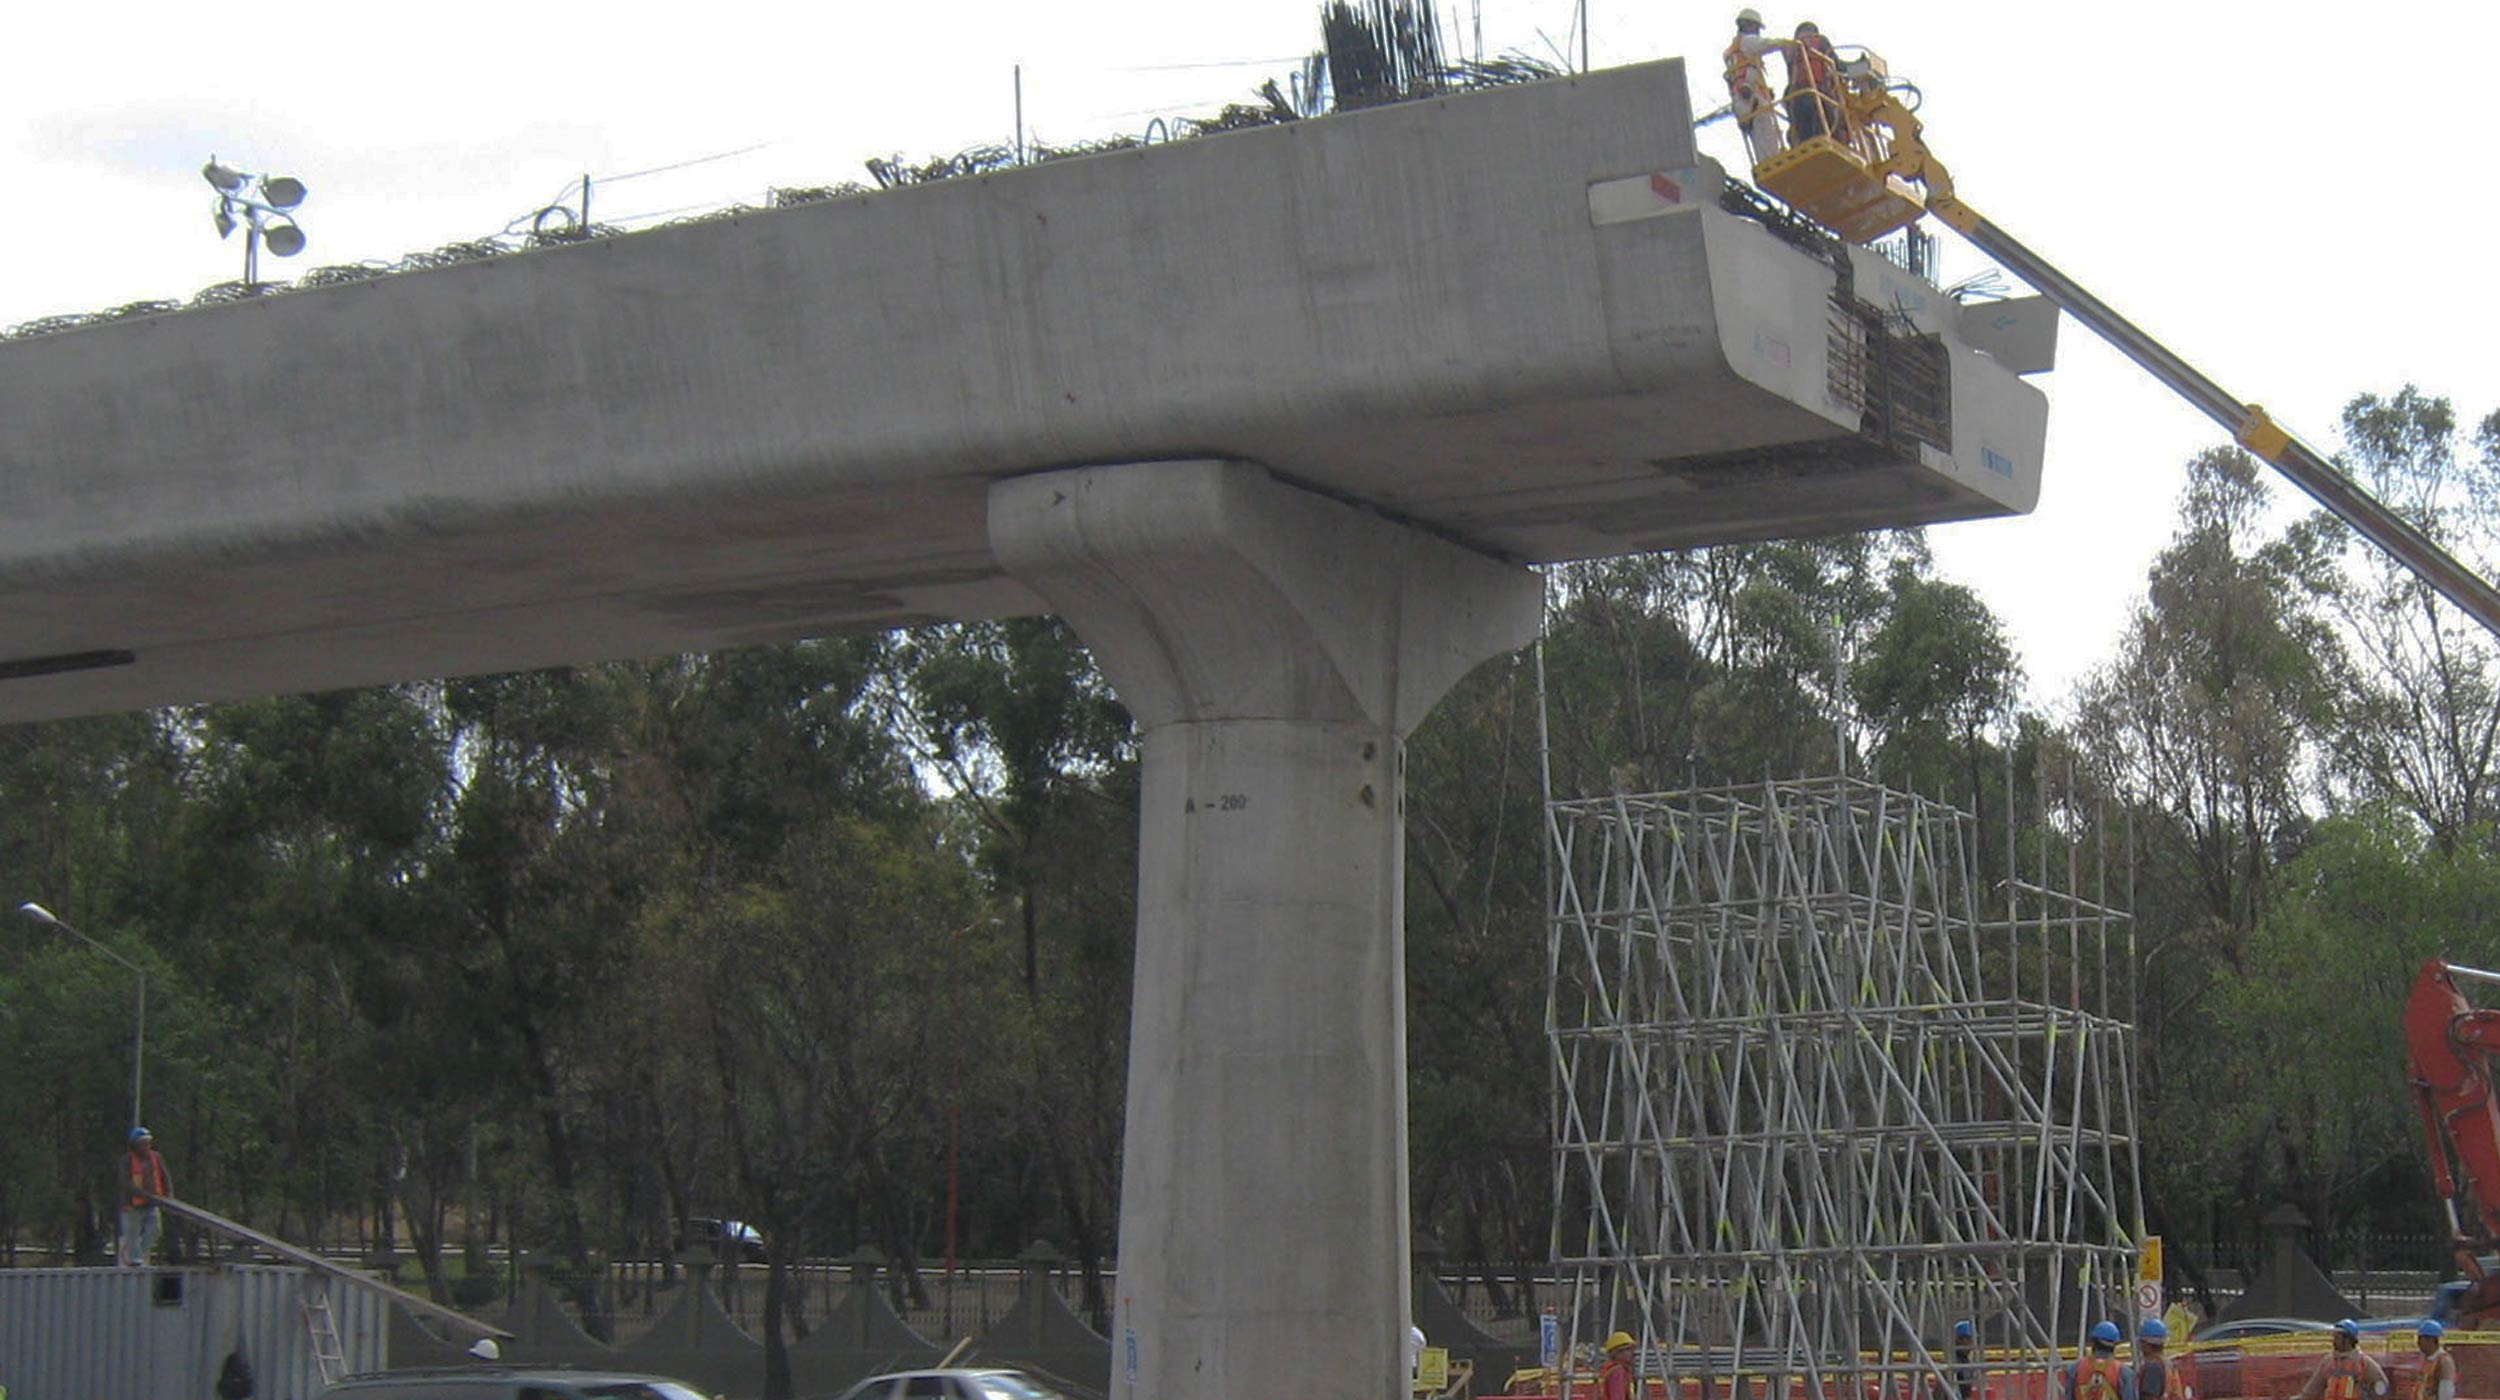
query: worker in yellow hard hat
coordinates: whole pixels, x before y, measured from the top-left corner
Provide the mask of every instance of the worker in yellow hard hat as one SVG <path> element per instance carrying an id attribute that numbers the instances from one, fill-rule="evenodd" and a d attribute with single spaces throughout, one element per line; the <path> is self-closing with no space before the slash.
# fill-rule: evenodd
<path id="1" fill-rule="evenodd" d="M 1632 1400 L 1635 1394 L 1634 1359 L 1636 1340 L 1627 1332 L 1618 1330 L 1607 1337 L 1602 1345 L 1605 1359 L 1599 1370 L 1598 1400 Z"/>
<path id="2" fill-rule="evenodd" d="M 1723 53 L 1724 75 L 1730 94 L 1733 113 L 1745 136 L 1753 163 L 1758 166 L 1780 153 L 1784 144 L 1764 57 L 1773 52 L 1793 56 L 1798 46 L 1792 41 L 1766 36 L 1762 14 L 1749 6 L 1736 15 L 1736 35 Z"/>

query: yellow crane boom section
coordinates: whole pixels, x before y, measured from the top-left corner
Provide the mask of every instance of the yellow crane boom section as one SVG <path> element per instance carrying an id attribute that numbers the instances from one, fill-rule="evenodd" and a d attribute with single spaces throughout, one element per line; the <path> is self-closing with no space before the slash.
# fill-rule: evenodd
<path id="1" fill-rule="evenodd" d="M 1815 104 L 1824 132 L 1798 141 L 1755 167 L 1755 183 L 1851 243 L 1867 244 L 1932 214 L 2233 434 L 2239 445 L 2271 465 L 2331 513 L 2395 559 L 2499 638 L 2500 592 L 2408 520 L 2375 498 L 2320 453 L 2282 427 L 2258 405 L 2239 400 L 1957 196 L 1951 174 L 1924 141 L 1922 121 L 1902 102 L 1881 58 L 1870 53 L 1839 64 L 1833 89 L 1790 97 Z"/>

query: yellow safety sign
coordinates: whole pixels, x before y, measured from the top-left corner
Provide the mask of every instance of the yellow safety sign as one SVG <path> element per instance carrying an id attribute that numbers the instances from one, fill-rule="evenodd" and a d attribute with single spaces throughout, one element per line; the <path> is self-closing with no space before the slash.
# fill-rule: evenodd
<path id="1" fill-rule="evenodd" d="M 1449 1352 L 1447 1348 L 1427 1346 L 1420 1351 L 1416 1372 L 1416 1386 L 1419 1391 L 1435 1395 L 1447 1389 L 1449 1382 Z"/>

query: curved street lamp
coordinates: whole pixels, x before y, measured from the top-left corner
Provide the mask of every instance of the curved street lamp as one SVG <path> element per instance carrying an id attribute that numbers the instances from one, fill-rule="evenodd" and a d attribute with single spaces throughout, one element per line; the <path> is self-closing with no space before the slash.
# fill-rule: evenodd
<path id="1" fill-rule="evenodd" d="M 132 1072 L 132 1102 L 131 1125 L 134 1129 L 143 1124 L 142 1099 L 146 995 L 146 977 L 144 969 L 132 960 L 87 936 L 37 903 L 27 902 L 19 905 L 19 912 L 32 920 L 56 928 L 116 962 L 134 974 L 137 990 L 137 1009 Z"/>

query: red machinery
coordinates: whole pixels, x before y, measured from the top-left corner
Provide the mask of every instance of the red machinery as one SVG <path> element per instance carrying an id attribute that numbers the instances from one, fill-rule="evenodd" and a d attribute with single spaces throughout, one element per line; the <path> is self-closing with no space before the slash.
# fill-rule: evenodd
<path id="1" fill-rule="evenodd" d="M 2464 1322 L 2479 1326 L 2500 1311 L 2500 1217 L 2500 1098 L 2495 1098 L 2494 1057 L 2500 1057 L 2500 1011 L 2472 1007 L 2457 989 L 2458 978 L 2500 983 L 2500 974 L 2431 960 L 2424 962 L 2404 1015 L 2410 1086 L 2427 1135 L 2431 1168 L 2447 1212 L 2452 1246 L 2460 1272 L 2471 1285 L 2456 1304 Z"/>

